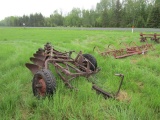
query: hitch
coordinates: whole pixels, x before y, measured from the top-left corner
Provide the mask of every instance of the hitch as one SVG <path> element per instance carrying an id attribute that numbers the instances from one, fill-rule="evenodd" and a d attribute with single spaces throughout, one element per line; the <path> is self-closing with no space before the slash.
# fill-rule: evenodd
<path id="1" fill-rule="evenodd" d="M 116 93 L 114 94 L 109 93 L 103 90 L 96 85 L 94 83 L 92 86 L 93 89 L 97 91 L 96 92 L 103 95 L 105 99 L 110 98 L 116 98 L 119 93 L 120 90 L 123 82 L 124 76 L 123 74 L 114 74 L 117 76 L 121 77 L 120 83 L 118 89 Z"/>

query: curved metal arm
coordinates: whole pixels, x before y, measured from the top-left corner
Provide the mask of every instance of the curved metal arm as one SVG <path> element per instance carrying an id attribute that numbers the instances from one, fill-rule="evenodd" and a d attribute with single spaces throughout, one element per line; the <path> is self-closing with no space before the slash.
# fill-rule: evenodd
<path id="1" fill-rule="evenodd" d="M 119 87 L 115 95 L 116 97 L 118 95 L 121 88 L 123 82 L 124 76 L 123 74 L 114 74 L 117 76 L 121 77 L 121 79 Z"/>
<path id="2" fill-rule="evenodd" d="M 92 87 L 95 91 L 96 89 L 96 91 L 104 96 L 104 98 L 114 98 L 118 95 L 121 88 L 123 82 L 124 76 L 123 74 L 114 74 L 117 76 L 121 77 L 120 85 L 119 86 L 117 91 L 115 95 L 107 92 L 103 90 L 93 83 L 91 84 L 93 84 Z"/>

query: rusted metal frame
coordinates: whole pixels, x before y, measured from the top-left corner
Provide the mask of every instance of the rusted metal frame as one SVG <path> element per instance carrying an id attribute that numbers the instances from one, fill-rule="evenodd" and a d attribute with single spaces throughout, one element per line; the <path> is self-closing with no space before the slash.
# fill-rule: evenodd
<path id="1" fill-rule="evenodd" d="M 114 55 L 112 54 L 116 51 L 114 50 L 110 50 L 112 51 L 107 51 L 99 53 L 103 56 L 108 55 L 109 57 L 110 54 Z"/>
<path id="2" fill-rule="evenodd" d="M 146 45 L 138 46 L 137 46 L 126 48 L 127 53 L 130 53 L 122 56 L 117 56 L 116 58 L 126 57 L 129 56 L 137 54 L 142 54 L 146 52 L 147 52 L 148 48 L 152 47 L 153 48 L 152 44 L 144 44 Z M 136 45 L 136 44 L 135 43 L 135 45 Z"/>
<path id="3" fill-rule="evenodd" d="M 116 55 L 115 57 L 116 59 L 121 58 L 122 58 L 134 55 L 139 54 L 141 54 L 148 51 L 146 50 L 141 51 L 136 49 L 137 48 L 139 47 L 133 47 L 131 48 L 126 48 L 126 52 L 124 49 L 123 53 L 123 55 L 121 51 L 121 55 Z M 125 53 L 125 54 L 124 55 L 124 53 Z"/>
<path id="4" fill-rule="evenodd" d="M 49 61 L 53 63 L 51 64 L 54 64 L 56 71 L 63 81 L 65 85 L 66 85 L 70 88 L 74 88 L 69 82 L 75 78 L 81 76 L 87 77 L 92 74 L 95 73 L 90 71 L 90 73 L 85 72 L 81 71 L 77 71 L 79 69 L 74 68 L 74 67 L 69 65 L 69 64 L 62 62 L 62 64 L 67 65 L 65 66 L 71 68 L 76 71 L 75 72 L 76 73 L 71 73 L 69 69 L 67 67 L 67 69 L 63 67 L 58 63 L 54 61 Z M 62 74 L 63 72 L 63 76 Z M 80 73 L 77 73 L 78 72 Z"/>
<path id="5" fill-rule="evenodd" d="M 94 85 L 96 84 L 92 85 L 92 89 L 96 90 L 97 93 L 102 94 L 105 99 L 109 98 L 113 98 L 113 95 L 103 90 L 96 85 Z"/>
<path id="6" fill-rule="evenodd" d="M 103 52 L 101 52 L 102 57 L 103 56 L 107 55 L 107 56 L 111 55 L 115 57 L 116 59 L 117 54 L 122 54 L 123 50 L 124 49 L 119 49 L 121 50 L 114 50 Z"/>
<path id="7" fill-rule="evenodd" d="M 83 76 L 90 75 L 97 72 L 98 71 L 91 71 L 88 66 L 87 70 L 85 72 L 81 71 L 83 72 L 79 71 L 75 71 L 80 73 L 71 73 L 71 72 L 60 65 L 59 62 L 63 64 L 69 66 L 70 65 L 65 63 L 65 64 L 63 63 L 66 62 L 72 62 L 73 64 L 73 60 L 69 60 L 57 59 L 47 59 L 45 62 L 45 69 L 48 69 L 48 63 L 52 63 L 52 64 L 63 72 L 67 74 L 65 75 L 76 76 L 74 77 L 82 75 L 80 76 Z M 77 70 L 76 68 L 72 67 L 72 69 Z M 89 64 L 86 65 L 89 66 Z"/>
<path id="8" fill-rule="evenodd" d="M 101 53 L 102 56 L 108 55 L 107 56 L 111 55 L 115 57 L 116 58 L 120 58 L 118 57 L 124 55 L 125 51 L 126 53 L 125 49 L 121 49 L 119 50 L 114 50 Z"/>
<path id="9" fill-rule="evenodd" d="M 135 46 L 139 46 L 134 42 L 132 40 L 129 44 L 130 47 L 131 45 L 131 43 L 135 45 Z"/>
<path id="10" fill-rule="evenodd" d="M 137 49 L 142 50 L 147 49 L 147 46 L 146 45 L 142 45 L 137 47 L 139 48 Z"/>
<path id="11" fill-rule="evenodd" d="M 137 48 L 142 51 L 150 49 L 154 50 L 153 45 L 151 44 L 147 44 L 139 46 Z"/>
<path id="12" fill-rule="evenodd" d="M 120 84 L 117 91 L 115 95 L 116 97 L 119 93 L 124 79 L 124 75 L 122 74 L 114 74 L 117 76 L 121 77 Z"/>
<path id="13" fill-rule="evenodd" d="M 65 76 L 60 73 L 61 72 L 63 71 L 59 71 L 61 70 L 59 68 L 55 66 L 55 69 L 57 73 L 63 81 L 65 85 L 72 89 L 73 88 L 75 88 L 69 83 L 69 79 L 67 78 L 68 76 L 67 75 L 64 77 Z M 77 77 L 73 77 L 69 76 L 71 77 L 70 80 L 74 79 L 75 78 Z"/>
<path id="14" fill-rule="evenodd" d="M 78 69 L 77 68 L 70 65 L 69 63 L 63 62 L 64 63 L 61 63 L 65 65 L 67 70 L 70 71 L 70 67 L 73 71 L 74 69 L 76 72 L 80 72 L 81 74 L 82 71 Z M 74 65 L 75 65 L 74 62 L 74 61 L 70 63 Z"/>
<path id="15" fill-rule="evenodd" d="M 132 54 L 134 53 L 130 54 L 126 54 L 119 56 L 114 57 L 117 59 L 126 57 L 134 55 Z"/>
<path id="16" fill-rule="evenodd" d="M 124 75 L 122 74 L 115 74 L 115 75 L 120 77 L 121 78 L 119 86 L 117 92 L 114 94 L 109 93 L 103 90 L 96 85 L 94 84 L 92 85 L 92 89 L 96 90 L 98 94 L 99 93 L 102 94 L 105 99 L 109 98 L 113 98 L 117 97 L 119 93 L 124 79 Z"/>
<path id="17" fill-rule="evenodd" d="M 53 54 L 55 56 L 63 58 L 64 57 L 65 58 L 69 58 L 69 55 L 67 54 L 70 54 L 75 51 L 64 52 L 60 52 L 56 50 L 51 46 L 50 45 L 50 49 L 45 48 L 45 52 L 48 56 L 48 54 Z"/>
<path id="18" fill-rule="evenodd" d="M 119 59 L 117 58 L 122 58 L 134 55 L 141 54 L 143 54 L 148 51 L 146 50 L 143 51 L 135 52 L 122 55 L 123 56 L 118 56 L 115 58 Z"/>
<path id="19" fill-rule="evenodd" d="M 155 41 L 158 42 L 159 42 L 160 37 L 157 36 L 160 36 L 160 34 L 155 34 L 157 33 L 153 34 L 141 34 L 143 33 L 140 34 L 141 38 L 140 38 L 142 42 L 144 42 L 148 39 L 146 38 L 150 38 L 150 39 Z"/>
<path id="20" fill-rule="evenodd" d="M 148 50 L 148 48 L 154 50 L 155 50 L 155 49 L 152 44 L 146 44 L 147 48 Z"/>
<path id="21" fill-rule="evenodd" d="M 121 42 L 120 45 L 122 44 L 126 47 L 124 48 L 127 48 L 129 47 L 129 45 L 123 42 Z"/>
<path id="22" fill-rule="evenodd" d="M 121 50 L 116 50 L 116 52 L 114 56 L 116 59 L 126 57 L 128 56 L 127 53 L 126 49 L 119 49 Z"/>
<path id="23" fill-rule="evenodd" d="M 72 67 L 72 69 L 74 69 L 78 72 L 80 72 L 80 70 L 76 68 L 77 67 L 83 68 L 84 70 L 89 71 L 87 73 L 93 72 L 89 69 L 89 67 L 90 65 L 88 64 L 91 64 L 88 60 L 87 63 L 87 68 L 82 65 L 75 62 L 74 59 L 70 58 L 71 59 L 63 59 L 57 58 L 56 60 L 53 56 L 53 58 L 50 58 L 46 60 L 45 64 L 46 68 L 48 68 L 47 65 L 48 62 L 53 62 L 65 64 L 67 67 Z M 74 67 L 69 64 L 65 63 L 67 62 L 69 62 L 74 65 L 77 66 L 76 67 Z M 92 65 L 93 65 L 94 64 L 92 64 Z"/>
<path id="24" fill-rule="evenodd" d="M 95 70 L 95 67 L 87 58 L 83 57 L 81 50 L 75 59 L 74 58 L 75 64 L 78 68 L 79 66 L 82 67 L 82 64 L 85 62 L 87 62 L 86 71 L 87 73 L 90 72 L 90 66 L 91 64 L 94 68 Z M 83 68 L 85 68 L 84 66 Z M 76 64 L 77 63 L 79 64 Z"/>
<path id="25" fill-rule="evenodd" d="M 48 69 L 48 64 L 49 62 L 52 63 L 50 62 L 55 63 L 61 62 L 59 63 L 66 62 L 72 62 L 74 60 L 70 59 L 60 59 L 50 58 L 46 60 L 45 63 L 45 69 Z"/>
<path id="26" fill-rule="evenodd" d="M 107 56 L 111 55 L 115 57 L 116 59 L 125 57 L 130 56 L 135 54 L 139 54 L 142 53 L 138 51 L 141 51 L 137 49 L 139 49 L 138 46 L 130 47 L 126 44 L 122 43 L 126 46 L 128 47 L 126 48 L 117 50 L 113 50 L 104 52 L 100 52 L 98 49 L 98 52 L 103 56 L 107 55 Z"/>
<path id="27" fill-rule="evenodd" d="M 123 49 L 111 51 L 109 51 L 101 53 L 102 56 L 107 55 L 111 55 L 112 54 L 116 59 L 121 58 L 128 57 L 126 56 L 131 56 L 136 54 L 140 54 L 144 52 L 145 52 L 147 51 L 143 51 L 137 50 L 135 49 L 139 47 L 133 47 L 131 48 Z"/>
<path id="28" fill-rule="evenodd" d="M 43 55 L 44 56 L 48 57 L 46 56 L 50 57 L 48 56 L 54 56 L 54 58 L 58 58 L 67 59 L 71 58 L 67 55 L 64 55 L 55 53 L 52 51 L 53 52 L 50 51 L 46 51 L 48 52 Z"/>
<path id="29" fill-rule="evenodd" d="M 31 60 L 32 61 L 36 64 L 39 64 L 37 65 L 32 64 L 28 65 L 30 70 L 31 70 L 34 75 L 34 72 L 38 70 L 39 69 L 44 69 L 42 68 L 48 69 L 48 63 L 52 63 L 55 67 L 56 71 L 63 81 L 69 88 L 73 88 L 73 86 L 68 82 L 70 81 L 77 77 L 81 76 L 88 77 L 92 74 L 98 73 L 97 72 L 101 69 L 97 69 L 94 71 L 90 70 L 90 65 L 94 66 L 93 65 L 89 60 L 84 57 L 83 56 L 81 50 L 75 59 L 69 58 L 67 52 L 62 54 L 59 54 L 59 52 L 55 52 L 52 46 L 47 47 L 49 48 L 45 48 L 45 52 L 39 52 L 41 53 L 35 52 L 38 54 L 40 54 L 39 57 L 40 58 L 44 60 L 40 61 L 36 58 Z M 106 97 L 110 97 L 112 96 L 111 94 L 106 92 L 101 89 L 101 93 L 104 93 L 108 96 Z M 40 63 L 44 63 L 44 65 L 38 66 Z M 83 70 L 82 71 L 78 69 L 79 68 L 83 68 Z M 97 87 L 95 84 L 93 88 L 96 87 L 97 89 Z M 70 69 L 74 70 L 73 71 L 72 73 Z M 84 68 L 84 62 L 86 66 Z M 118 94 L 120 87 L 117 93 Z M 63 64 L 64 66 L 60 65 Z M 35 59 L 36 59 L 38 60 L 36 61 Z M 69 53 L 71 53 L 70 51 Z M 76 68 L 77 66 L 78 68 Z M 72 66 L 73 65 L 75 66 Z"/>
<path id="30" fill-rule="evenodd" d="M 70 57 L 69 56 L 57 55 L 54 54 L 54 58 L 58 58 L 59 60 L 59 58 L 64 59 L 69 59 Z"/>
<path id="31" fill-rule="evenodd" d="M 137 46 L 130 47 L 130 43 L 129 45 L 122 43 L 124 44 L 126 48 L 121 50 L 123 50 L 123 52 L 121 52 L 122 56 L 126 56 L 124 57 L 131 56 L 133 52 L 134 55 L 134 53 L 140 51 L 136 49 L 139 47 L 135 44 Z M 119 57 L 121 57 L 120 55 Z"/>
<path id="32" fill-rule="evenodd" d="M 130 46 L 132 47 L 127 47 L 126 49 L 127 53 L 136 52 L 140 51 L 140 49 L 138 48 L 140 48 L 136 43 L 131 41 L 129 44 L 129 46 Z M 131 43 L 135 45 L 136 46 L 131 46 Z"/>
<path id="33" fill-rule="evenodd" d="M 108 52 L 104 51 L 106 52 L 101 52 L 99 48 L 96 46 L 93 48 L 93 52 L 96 48 L 97 50 L 97 52 L 103 56 L 105 55 L 109 55 L 111 52 L 116 51 L 112 49 L 110 47 L 111 44 L 110 44 L 108 45 L 108 49 L 111 49 L 111 50 L 106 51 Z"/>
<path id="34" fill-rule="evenodd" d="M 64 62 L 72 62 L 73 65 L 74 63 L 74 61 L 78 61 L 79 57 L 83 57 L 83 59 L 85 59 L 82 55 L 82 54 L 81 50 L 80 52 L 77 56 L 75 60 L 71 59 L 65 59 L 67 60 L 62 59 L 58 59 L 60 58 L 56 59 L 51 58 L 46 60 L 45 63 L 45 68 L 47 69 L 48 68 L 47 65 L 48 62 L 51 61 L 54 63 L 55 62 L 56 63 L 57 62 L 61 62 L 59 63 Z M 89 75 L 91 73 L 95 73 L 91 71 L 89 67 L 91 65 L 89 65 L 90 63 L 93 67 L 93 64 L 87 60 L 86 59 L 87 64 L 87 66 L 86 73 L 74 73 L 76 76 L 76 74 L 79 75 L 83 75 L 88 74 Z M 61 68 L 62 72 L 64 68 L 61 66 L 57 64 L 57 66 L 60 66 L 57 68 Z M 66 71 L 66 73 L 70 73 L 68 72 L 70 71 Z M 53 50 L 54 49 L 51 49 L 51 53 Z M 80 65 L 76 64 L 78 65 L 76 66 L 82 66 Z M 76 69 L 75 67 L 74 69 Z M 79 72 L 78 70 L 77 72 Z M 71 74 L 67 74 L 69 75 Z"/>
<path id="35" fill-rule="evenodd" d="M 80 56 L 82 56 L 82 51 L 80 51 L 74 60 L 76 62 L 78 62 Z"/>
<path id="36" fill-rule="evenodd" d="M 53 50 L 53 54 L 59 55 L 68 56 L 69 58 L 69 54 L 70 54 L 75 51 L 64 52 L 60 52 L 54 49 Z"/>

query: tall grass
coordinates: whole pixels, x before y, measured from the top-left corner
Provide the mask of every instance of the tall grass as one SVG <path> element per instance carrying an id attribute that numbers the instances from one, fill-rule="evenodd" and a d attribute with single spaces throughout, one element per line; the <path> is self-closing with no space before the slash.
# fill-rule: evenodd
<path id="1" fill-rule="evenodd" d="M 121 59 L 114 59 L 112 56 L 108 57 L 101 57 L 95 50 L 93 53 L 93 47 L 97 46 L 102 52 L 110 44 L 114 45 L 117 48 L 124 48 L 124 45 L 119 43 L 129 43 L 133 41 L 140 45 L 139 38 L 139 32 L 132 33 L 129 31 L 104 31 L 75 29 L 77 30 L 58 28 L 60 29 L 48 28 L 0 28 L 0 86 L 0 119 L 4 120 L 15 119 L 19 120 L 38 119 L 47 119 L 62 120 L 60 119 L 68 120 L 86 120 L 130 120 L 134 119 L 145 120 L 158 120 L 160 117 L 160 69 L 159 60 L 160 48 L 159 44 L 152 42 L 155 48 L 155 51 L 148 51 L 148 53 L 144 55 L 137 55 Z M 56 78 L 57 84 L 57 90 L 55 95 L 51 98 L 42 99 L 38 100 L 33 96 L 31 84 L 32 84 L 32 73 L 25 67 L 25 63 L 29 62 L 29 58 L 33 56 L 37 49 L 42 47 L 47 42 L 51 42 L 55 48 L 55 49 L 65 51 L 75 50 L 73 57 L 80 51 L 91 54 L 98 60 L 98 67 L 102 68 L 99 73 L 89 78 L 89 81 L 95 81 L 96 84 L 109 92 L 114 93 L 118 87 L 120 78 L 113 75 L 116 73 L 121 73 L 125 75 L 125 78 L 120 92 L 120 96 L 116 99 L 104 99 L 102 95 L 99 95 L 91 89 L 93 85 L 83 77 L 76 78 L 70 83 L 78 89 L 78 91 L 68 89 L 56 73 L 52 67 L 51 70 Z"/>

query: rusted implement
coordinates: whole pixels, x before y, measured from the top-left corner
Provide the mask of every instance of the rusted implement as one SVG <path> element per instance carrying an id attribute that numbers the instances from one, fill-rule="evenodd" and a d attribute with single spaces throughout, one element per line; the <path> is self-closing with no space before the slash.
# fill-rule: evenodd
<path id="1" fill-rule="evenodd" d="M 160 42 L 160 34 L 155 34 L 157 33 L 151 34 L 146 34 L 140 33 L 140 42 L 146 42 L 148 37 L 149 38 L 151 38 L 149 39 L 158 43 Z"/>
<path id="2" fill-rule="evenodd" d="M 40 97 L 44 97 L 48 95 L 50 95 L 49 96 L 54 94 L 56 90 L 56 80 L 55 78 L 49 69 L 51 64 L 52 65 L 53 65 L 57 74 L 58 74 L 63 81 L 65 85 L 69 87 L 70 88 L 74 88 L 70 83 L 70 81 L 77 77 L 82 76 L 88 78 L 90 75 L 95 74 L 101 70 L 97 67 L 97 62 L 95 58 L 92 55 L 88 54 L 82 54 L 81 50 L 74 59 L 71 56 L 74 51 L 65 52 L 61 52 L 57 50 L 55 50 L 53 46 L 49 43 L 48 43 L 44 45 L 44 49 L 40 48 L 36 52 L 30 59 L 33 63 L 27 63 L 25 64 L 26 66 L 33 74 L 34 75 L 32 83 L 32 88 L 34 96 Z M 100 89 L 96 89 L 95 84 L 93 84 L 93 88 L 103 94 L 105 94 Z M 107 96 L 110 97 L 111 97 L 111 95 Z"/>
<path id="3" fill-rule="evenodd" d="M 115 56 L 113 57 L 117 59 L 126 57 L 139 54 L 143 54 L 149 50 L 147 49 L 151 49 L 154 50 L 153 46 L 151 45 L 153 44 L 145 44 L 140 46 L 136 45 L 133 41 L 134 46 L 130 46 L 130 44 L 128 45 L 123 43 L 125 46 L 125 48 L 119 49 L 109 49 L 109 46 L 111 45 L 109 45 L 107 50 L 104 52 L 102 52 L 98 49 L 100 48 L 95 47 L 94 48 L 93 50 L 95 50 L 95 48 L 96 48 L 99 54 L 103 56 Z"/>

